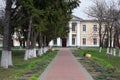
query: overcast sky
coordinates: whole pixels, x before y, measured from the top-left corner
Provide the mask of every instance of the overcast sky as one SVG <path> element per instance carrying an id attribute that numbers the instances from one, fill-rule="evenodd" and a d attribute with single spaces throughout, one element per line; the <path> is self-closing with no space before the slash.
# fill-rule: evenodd
<path id="1" fill-rule="evenodd" d="M 88 7 L 92 5 L 92 4 L 91 0 L 79 0 L 81 1 L 80 6 L 73 10 L 73 15 L 77 16 L 78 17 L 85 19 L 89 19 L 88 15 L 84 13 Z"/>
<path id="2" fill-rule="evenodd" d="M 91 0 L 80 0 L 81 1 L 80 6 L 73 10 L 73 15 L 77 16 L 76 16 L 84 19 L 89 19 L 88 15 L 87 15 L 84 13 L 88 7 L 92 5 L 92 1 Z M 5 3 L 2 2 L 2 0 L 0 0 L 0 6 L 3 6 Z M 106 1 L 110 1 L 110 0 L 106 0 Z M 4 0 L 3 1 L 4 1 Z"/>
<path id="3" fill-rule="evenodd" d="M 3 1 L 5 0 L 0 0 L 0 8 L 2 5 L 3 7 L 5 3 Z"/>

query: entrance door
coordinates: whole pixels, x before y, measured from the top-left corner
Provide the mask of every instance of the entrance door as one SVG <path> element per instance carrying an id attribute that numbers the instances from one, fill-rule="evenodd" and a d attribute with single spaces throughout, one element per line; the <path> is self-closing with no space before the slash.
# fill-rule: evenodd
<path id="1" fill-rule="evenodd" d="M 63 38 L 62 41 L 62 47 L 66 47 L 66 38 Z"/>

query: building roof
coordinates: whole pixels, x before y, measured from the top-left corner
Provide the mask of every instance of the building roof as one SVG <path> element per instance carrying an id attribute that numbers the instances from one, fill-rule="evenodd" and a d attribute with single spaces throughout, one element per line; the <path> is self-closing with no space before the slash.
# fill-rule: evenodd
<path id="1" fill-rule="evenodd" d="M 74 15 L 72 15 L 72 17 L 70 21 L 79 21 L 84 19 L 78 17 Z"/>
<path id="2" fill-rule="evenodd" d="M 89 20 L 79 20 L 82 22 L 97 22 L 97 20 L 93 19 Z"/>
<path id="3" fill-rule="evenodd" d="M 97 22 L 97 20 L 96 19 L 92 19 L 88 20 L 80 18 L 74 15 L 72 15 L 72 17 L 70 21 L 74 21 L 87 22 Z"/>

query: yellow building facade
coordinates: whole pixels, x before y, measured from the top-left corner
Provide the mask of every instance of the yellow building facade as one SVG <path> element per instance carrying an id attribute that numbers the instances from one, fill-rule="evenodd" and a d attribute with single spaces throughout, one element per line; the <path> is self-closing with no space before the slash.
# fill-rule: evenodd
<path id="1" fill-rule="evenodd" d="M 96 20 L 81 20 L 80 23 L 80 44 L 81 46 L 94 47 L 99 46 L 99 31 L 98 28 L 99 30 L 98 22 L 97 24 Z"/>

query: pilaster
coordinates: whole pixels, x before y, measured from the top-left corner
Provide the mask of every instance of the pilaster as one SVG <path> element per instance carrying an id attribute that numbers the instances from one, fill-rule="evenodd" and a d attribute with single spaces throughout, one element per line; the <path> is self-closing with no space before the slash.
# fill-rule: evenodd
<path id="1" fill-rule="evenodd" d="M 77 22 L 77 47 L 80 47 L 80 22 Z"/>
<path id="2" fill-rule="evenodd" d="M 69 30 L 68 41 L 69 41 L 68 46 L 72 46 L 72 22 L 69 22 Z"/>

